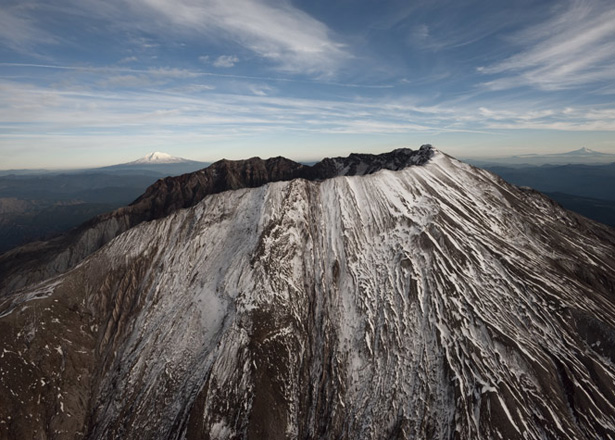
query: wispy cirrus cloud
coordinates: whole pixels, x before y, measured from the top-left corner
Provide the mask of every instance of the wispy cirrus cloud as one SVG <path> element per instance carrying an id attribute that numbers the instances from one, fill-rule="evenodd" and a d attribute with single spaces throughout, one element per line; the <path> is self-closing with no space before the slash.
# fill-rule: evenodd
<path id="1" fill-rule="evenodd" d="M 212 160 L 228 154 L 223 145 L 240 145 L 242 149 L 259 146 L 258 154 L 288 154 L 288 139 L 309 144 L 324 136 L 335 137 L 336 142 L 353 139 L 385 142 L 389 139 L 422 139 L 437 143 L 437 136 L 448 136 L 456 142 L 462 136 L 488 136 L 491 140 L 516 130 L 548 130 L 562 133 L 592 131 L 615 132 L 615 109 L 609 105 L 580 105 L 566 107 L 562 102 L 536 103 L 484 97 L 481 102 L 464 102 L 444 101 L 434 105 L 411 95 L 392 97 L 325 97 L 317 98 L 288 96 L 259 82 L 244 90 L 224 91 L 205 83 L 202 77 L 188 83 L 166 82 L 168 77 L 127 74 L 109 78 L 115 87 L 102 88 L 96 83 L 58 86 L 56 82 L 47 86 L 0 78 L 0 152 L 16 151 L 15 157 L 19 157 L 19 148 L 47 154 L 69 148 L 81 151 L 85 148 L 115 149 L 116 154 L 126 154 L 126 148 L 112 147 L 123 144 L 132 148 L 171 150 L 179 145 L 209 152 L 205 160 Z M 301 153 L 302 157 L 313 158 L 318 154 L 333 154 L 315 142 L 322 149 L 317 152 L 312 148 Z M 16 158 L 13 164 L 4 166 L 21 166 Z M 140 82 L 141 87 L 131 87 Z"/>
<path id="2" fill-rule="evenodd" d="M 164 67 L 135 68 L 120 66 L 99 66 L 75 65 L 20 63 L 6 63 L 0 62 L 0 67 L 5 67 L 31 69 L 44 69 L 81 73 L 90 73 L 103 75 L 118 75 L 145 74 L 154 77 L 163 78 L 187 79 L 201 77 L 208 77 L 245 80 L 254 80 L 271 82 L 326 85 L 354 89 L 392 89 L 394 85 L 385 83 L 381 84 L 366 84 L 332 81 L 325 78 L 300 78 L 276 76 L 249 75 L 215 72 L 205 70 Z M 209 57 L 198 57 L 203 58 L 202 63 L 209 63 Z"/>
<path id="3" fill-rule="evenodd" d="M 487 108 L 482 106 L 479 110 L 483 126 L 488 129 L 501 130 L 549 130 L 575 132 L 586 131 L 615 131 L 615 110 L 611 108 L 589 106 L 565 107 L 554 106 L 536 110 L 528 110 L 523 104 L 510 108 L 495 107 Z"/>
<path id="4" fill-rule="evenodd" d="M 347 47 L 336 39 L 332 30 L 323 23 L 296 7 L 288 0 L 111 0 L 104 2 L 92 0 L 59 0 L 50 4 L 39 0 L 31 0 L 28 7 L 18 5 L 0 9 L 0 41 L 16 50 L 29 48 L 55 41 L 62 34 L 67 32 L 66 27 L 53 28 L 51 21 L 44 19 L 48 15 L 54 15 L 59 20 L 105 20 L 115 31 L 120 30 L 130 36 L 154 35 L 158 41 L 151 41 L 144 37 L 136 38 L 135 42 L 142 38 L 141 49 L 157 48 L 164 38 L 178 41 L 185 39 L 196 41 L 204 39 L 209 43 L 217 41 L 222 45 L 248 51 L 262 59 L 270 61 L 277 70 L 292 74 L 299 73 L 322 77 L 332 77 L 350 56 Z"/>
<path id="5" fill-rule="evenodd" d="M 514 36 L 513 42 L 522 48 L 519 52 L 500 62 L 479 68 L 479 72 L 498 77 L 483 84 L 491 90 L 502 90 L 522 86 L 529 86 L 544 90 L 558 90 L 583 87 L 615 81 L 615 10 L 611 1 L 589 0 L 573 0 L 568 3 L 566 8 L 559 8 L 553 16 L 545 22 L 525 29 Z"/>
<path id="6" fill-rule="evenodd" d="M 293 6 L 289 1 L 284 0 L 273 2 L 257 0 L 138 0 L 137 4 L 144 6 L 157 13 L 158 17 L 175 25 L 166 29 L 194 32 L 217 38 L 221 37 L 235 42 L 258 55 L 275 63 L 281 70 L 293 73 L 300 72 L 321 75 L 332 75 L 349 56 L 345 51 L 345 47 L 331 36 L 331 32 L 326 25 Z"/>
<path id="7" fill-rule="evenodd" d="M 476 108 L 473 104 L 454 104 L 447 102 L 431 106 L 408 96 L 394 99 L 357 99 L 349 100 L 315 99 L 267 95 L 273 90 L 255 89 L 242 94 L 213 92 L 210 87 L 205 86 L 205 94 L 197 94 L 192 90 L 174 88 L 130 91 L 122 93 L 90 89 L 51 88 L 0 80 L 0 120 L 4 139 L 15 139 L 36 134 L 51 139 L 70 132 L 87 143 L 102 133 L 109 135 L 142 135 L 162 131 L 179 136 L 187 132 L 197 135 L 232 138 L 263 133 L 312 133 L 389 135 L 408 133 L 477 132 L 493 130 L 544 129 L 563 131 L 599 130 L 615 132 L 615 110 L 607 106 L 587 106 L 565 107 L 555 103 L 528 111 L 528 102 L 509 102 L 505 104 L 486 101 Z M 117 79 L 129 82 L 137 79 L 128 77 Z"/>

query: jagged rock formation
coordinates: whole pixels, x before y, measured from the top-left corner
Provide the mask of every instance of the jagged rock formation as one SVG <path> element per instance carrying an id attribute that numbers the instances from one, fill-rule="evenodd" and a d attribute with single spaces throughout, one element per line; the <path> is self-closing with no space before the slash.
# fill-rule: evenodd
<path id="1" fill-rule="evenodd" d="M 615 438 L 615 236 L 613 230 L 565 211 L 541 194 L 509 185 L 497 177 L 426 148 L 421 166 L 401 166 L 361 176 L 280 181 L 242 189 L 200 197 L 195 187 L 174 207 L 191 206 L 127 230 L 65 274 L 7 295 L 0 304 L 0 438 L 124 438 L 157 439 L 293 438 L 578 439 Z M 370 167 L 332 164 L 323 168 L 362 175 Z M 158 196 L 152 188 L 141 200 Z"/>
<path id="2" fill-rule="evenodd" d="M 30 283 L 39 281 L 64 272 L 73 267 L 117 236 L 140 223 L 161 218 L 179 209 L 193 206 L 209 195 L 242 188 L 254 188 L 270 182 L 285 181 L 300 178 L 311 180 L 321 180 L 337 176 L 370 174 L 382 169 L 397 170 L 410 165 L 424 164 L 433 155 L 431 145 L 424 145 L 419 150 L 401 149 L 379 155 L 353 154 L 346 158 L 328 158 L 311 167 L 280 157 L 263 160 L 257 157 L 238 161 L 221 160 L 198 172 L 161 179 L 147 189 L 145 193 L 129 206 L 97 217 L 64 235 L 50 241 L 33 243 L 0 255 L 0 297 L 6 292 L 14 291 Z"/>

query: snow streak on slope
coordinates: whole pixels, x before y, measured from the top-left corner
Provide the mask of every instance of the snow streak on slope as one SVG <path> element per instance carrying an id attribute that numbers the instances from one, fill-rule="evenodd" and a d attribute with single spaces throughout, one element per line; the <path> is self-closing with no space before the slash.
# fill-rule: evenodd
<path id="1" fill-rule="evenodd" d="M 35 437 L 41 433 L 71 439 L 77 431 L 87 438 L 524 438 L 615 438 L 614 249 L 614 233 L 593 223 L 583 224 L 542 196 L 509 186 L 493 175 L 436 153 L 427 165 L 357 177 L 341 177 L 314 183 L 300 179 L 209 196 L 196 206 L 127 231 L 70 272 L 29 291 L 8 297 L 0 307 L 0 355 L 12 361 L 0 364 L 0 436 Z M 18 361 L 32 370 L 17 382 L 9 380 Z M 15 328 L 28 329 L 13 336 Z"/>

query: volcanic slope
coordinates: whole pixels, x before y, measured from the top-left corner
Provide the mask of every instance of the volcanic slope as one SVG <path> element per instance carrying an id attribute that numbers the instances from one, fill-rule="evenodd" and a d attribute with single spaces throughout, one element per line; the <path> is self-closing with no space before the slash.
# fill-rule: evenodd
<path id="1" fill-rule="evenodd" d="M 281 438 L 588 439 L 615 437 L 615 236 L 613 230 L 565 211 L 541 194 L 509 185 L 494 175 L 432 150 L 434 155 L 426 163 L 394 171 L 382 170 L 369 175 L 316 180 L 296 179 L 209 195 L 193 206 L 129 229 L 66 273 L 5 296 L 0 305 L 0 438 L 174 439 Z"/>

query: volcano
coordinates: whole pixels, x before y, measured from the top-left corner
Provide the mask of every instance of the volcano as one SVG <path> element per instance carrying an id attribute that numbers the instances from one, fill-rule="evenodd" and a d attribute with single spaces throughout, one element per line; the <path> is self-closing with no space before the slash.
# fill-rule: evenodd
<path id="1" fill-rule="evenodd" d="M 217 162 L 195 173 L 159 180 L 130 206 L 96 218 L 58 240 L 17 249 L 0 257 L 0 438 L 173 439 L 404 439 L 421 438 L 444 439 L 578 439 L 615 438 L 615 231 L 568 211 L 538 192 L 510 185 L 492 173 L 472 167 L 426 145 L 417 150 L 402 149 L 381 155 L 355 155 L 323 161 L 310 167 L 282 158 Z"/>

